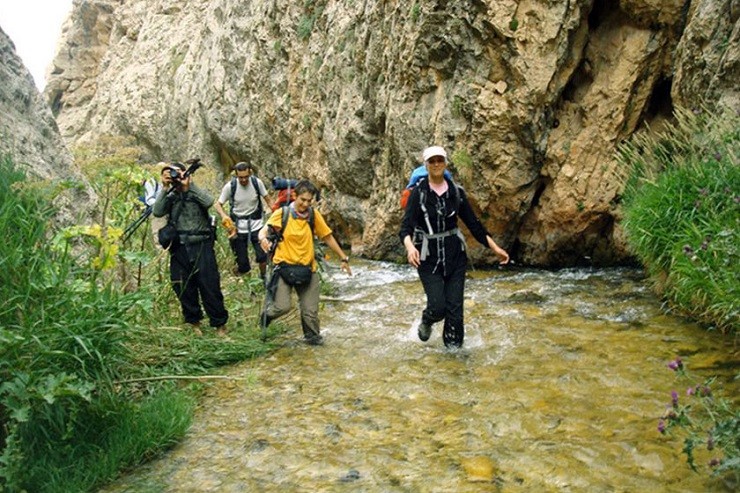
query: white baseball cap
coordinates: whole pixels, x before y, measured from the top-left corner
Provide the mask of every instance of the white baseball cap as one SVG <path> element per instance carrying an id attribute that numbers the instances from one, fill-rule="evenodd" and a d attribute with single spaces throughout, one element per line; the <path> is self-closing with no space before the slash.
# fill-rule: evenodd
<path id="1" fill-rule="evenodd" d="M 444 158 L 447 163 L 447 154 L 443 147 L 439 146 L 431 146 L 424 149 L 423 154 L 423 159 L 426 163 L 431 157 L 436 156 L 440 156 Z"/>

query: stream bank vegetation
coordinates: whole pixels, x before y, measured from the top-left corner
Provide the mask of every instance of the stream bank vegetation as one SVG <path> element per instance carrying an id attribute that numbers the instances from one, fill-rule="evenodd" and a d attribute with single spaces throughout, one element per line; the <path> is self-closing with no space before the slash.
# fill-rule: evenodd
<path id="1" fill-rule="evenodd" d="M 0 157 L 0 224 L 6 238 L 0 244 L 0 441 L 0 491 L 67 492 L 93 491 L 126 470 L 161 453 L 181 439 L 190 426 L 203 383 L 223 377 L 217 368 L 264 354 L 275 346 L 269 337 L 264 343 L 256 321 L 264 291 L 260 278 L 234 278 L 225 274 L 222 285 L 231 317 L 227 338 L 208 331 L 199 338 L 181 322 L 180 306 L 169 285 L 168 254 L 155 245 L 148 221 L 135 231 L 127 243 L 121 241 L 124 230 L 145 210 L 138 198 L 144 178 L 159 178 L 159 171 L 134 164 L 130 156 L 96 148 L 77 155 L 78 161 L 100 199 L 91 226 L 53 227 L 56 215 L 55 199 L 64 187 L 28 179 L 8 157 Z M 225 238 L 218 239 L 217 253 L 223 273 L 233 260 Z M 278 323 L 270 326 L 270 336 L 285 329 Z M 126 146 L 110 146 L 125 151 Z"/>
<path id="2" fill-rule="evenodd" d="M 694 110 L 677 109 L 674 122 L 658 133 L 638 133 L 620 148 L 619 159 L 629 173 L 624 192 L 624 228 L 630 248 L 646 268 L 658 293 L 666 300 L 671 308 L 717 330 L 736 334 L 740 325 L 740 220 L 740 165 L 739 161 L 740 117 L 734 110 L 712 111 L 706 107 Z"/>
<path id="3" fill-rule="evenodd" d="M 620 147 L 619 158 L 628 174 L 624 197 L 624 226 L 629 246 L 645 267 L 656 290 L 671 310 L 688 316 L 711 330 L 719 331 L 737 341 L 740 315 L 740 167 L 738 161 L 740 134 L 740 115 L 734 110 L 703 106 L 692 110 L 678 109 L 674 121 L 658 133 L 639 133 Z M 740 484 L 740 412 L 737 408 L 737 400 L 722 399 L 718 382 L 711 380 L 689 386 L 684 398 L 673 390 L 670 403 L 657 428 L 662 433 L 673 433 L 683 437 L 683 451 L 692 470 L 710 470 L 713 475 L 736 487 Z M 682 377 L 689 378 L 680 357 L 668 365 Z"/>

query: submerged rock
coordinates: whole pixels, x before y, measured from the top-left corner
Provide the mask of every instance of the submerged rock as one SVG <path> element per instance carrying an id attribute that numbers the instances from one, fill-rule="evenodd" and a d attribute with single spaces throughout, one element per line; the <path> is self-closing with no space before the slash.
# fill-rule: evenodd
<path id="1" fill-rule="evenodd" d="M 464 470 L 467 476 L 467 480 L 471 482 L 492 482 L 494 479 L 495 468 L 492 460 L 485 456 L 477 456 L 469 458 L 464 458 L 461 463 Z"/>

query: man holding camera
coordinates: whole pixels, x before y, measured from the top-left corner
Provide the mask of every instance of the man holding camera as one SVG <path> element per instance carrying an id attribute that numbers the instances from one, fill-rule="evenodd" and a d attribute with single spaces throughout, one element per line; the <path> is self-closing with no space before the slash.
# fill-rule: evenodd
<path id="1" fill-rule="evenodd" d="M 220 286 L 220 277 L 214 250 L 214 239 L 208 210 L 214 202 L 213 196 L 192 183 L 191 173 L 200 165 L 196 159 L 187 170 L 182 163 L 170 163 L 162 173 L 163 189 L 159 192 L 152 208 L 152 212 L 155 217 L 169 216 L 168 223 L 177 233 L 170 246 L 170 276 L 173 288 L 180 302 L 185 321 L 193 326 L 198 335 L 202 334 L 199 327 L 203 314 L 200 303 L 202 301 L 203 307 L 210 320 L 210 326 L 216 328 L 217 334 L 225 335 L 228 316 Z"/>
<path id="2" fill-rule="evenodd" d="M 222 223 L 230 230 L 229 234 L 230 246 L 236 258 L 237 265 L 235 269 L 235 274 L 240 275 L 248 273 L 251 269 L 248 254 L 248 244 L 252 244 L 255 254 L 255 261 L 259 264 L 260 276 L 265 280 L 267 256 L 259 244 L 257 236 L 263 225 L 264 208 L 262 203 L 263 199 L 269 207 L 273 207 L 268 195 L 264 183 L 254 175 L 254 169 L 252 165 L 245 162 L 239 162 L 234 167 L 235 175 L 230 182 L 224 185 L 218 200 L 214 206 L 222 219 Z M 229 213 L 228 216 L 222 205 L 229 201 Z"/>

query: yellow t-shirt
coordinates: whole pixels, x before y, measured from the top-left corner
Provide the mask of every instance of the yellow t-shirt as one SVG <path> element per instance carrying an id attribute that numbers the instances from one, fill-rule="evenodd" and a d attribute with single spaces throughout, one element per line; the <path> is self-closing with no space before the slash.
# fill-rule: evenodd
<path id="1" fill-rule="evenodd" d="M 272 261 L 276 264 L 283 262 L 290 264 L 311 265 L 311 269 L 315 272 L 318 266 L 314 254 L 314 237 L 307 219 L 296 218 L 291 213 L 283 233 L 283 240 L 279 242 Z M 321 239 L 332 233 L 320 212 L 314 208 L 314 234 Z M 269 219 L 267 224 L 279 231 L 282 225 L 282 217 L 283 207 L 273 212 Z"/>

